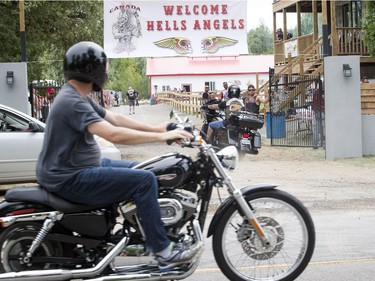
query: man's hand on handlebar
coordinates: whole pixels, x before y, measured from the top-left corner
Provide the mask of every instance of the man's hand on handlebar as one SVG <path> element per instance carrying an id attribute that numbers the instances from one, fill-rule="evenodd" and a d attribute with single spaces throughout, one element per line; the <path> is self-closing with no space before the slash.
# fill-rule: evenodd
<path id="1" fill-rule="evenodd" d="M 163 134 L 166 138 L 167 143 L 170 144 L 173 142 L 177 142 L 177 143 L 181 140 L 188 140 L 190 141 L 194 139 L 194 136 L 190 133 L 184 130 L 180 130 L 176 129 L 178 130 L 170 130 Z"/>

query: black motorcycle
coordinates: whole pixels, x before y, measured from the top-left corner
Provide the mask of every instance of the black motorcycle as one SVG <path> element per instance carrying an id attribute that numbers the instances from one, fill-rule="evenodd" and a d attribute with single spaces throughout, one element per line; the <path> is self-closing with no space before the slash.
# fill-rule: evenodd
<path id="1" fill-rule="evenodd" d="M 193 274 L 199 263 L 199 258 L 203 249 L 203 230 L 206 225 L 206 219 L 213 190 L 225 187 L 230 196 L 220 203 L 208 229 L 208 236 L 213 236 L 213 253 L 219 267 L 228 279 L 242 281 L 278 280 L 283 281 L 296 279 L 308 265 L 313 253 L 315 242 L 315 233 L 313 221 L 308 211 L 298 199 L 287 193 L 277 189 L 275 185 L 264 184 L 250 185 L 238 190 L 229 176 L 227 169 L 235 169 L 238 157 L 235 147 L 229 146 L 217 152 L 202 140 L 189 121 L 174 126 L 194 133 L 195 139 L 180 141 L 180 146 L 198 149 L 196 160 L 181 153 L 171 153 L 150 159 L 139 164 L 133 169 L 146 169 L 154 172 L 158 180 L 160 209 L 165 228 L 170 239 L 181 246 L 198 247 L 199 253 L 184 265 L 177 266 L 168 272 L 161 271 L 145 246 L 145 238 L 143 229 L 137 214 L 137 207 L 133 201 L 119 202 L 109 206 L 92 206 L 77 204 L 66 201 L 38 186 L 16 187 L 7 191 L 5 198 L 0 204 L 0 249 L 1 253 L 0 280 L 93 280 L 181 280 Z"/>
<path id="2" fill-rule="evenodd" d="M 227 119 L 223 111 L 209 109 L 205 106 L 201 106 L 200 110 L 203 117 L 203 122 L 201 130 L 201 135 L 207 141 L 206 137 L 209 123 L 215 121 L 224 121 L 224 127 L 216 129 L 211 141 L 211 144 L 219 148 L 223 148 L 229 145 L 234 145 L 238 151 L 241 158 L 246 154 L 258 154 L 258 151 L 261 147 L 261 136 L 257 130 L 263 127 L 264 121 L 262 116 L 246 111 L 233 111 Z"/>

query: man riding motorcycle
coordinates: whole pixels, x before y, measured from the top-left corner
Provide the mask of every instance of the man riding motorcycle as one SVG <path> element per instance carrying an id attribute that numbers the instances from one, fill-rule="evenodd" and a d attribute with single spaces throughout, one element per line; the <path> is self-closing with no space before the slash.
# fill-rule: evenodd
<path id="1" fill-rule="evenodd" d="M 206 107 L 211 110 L 219 110 L 217 109 L 225 110 L 226 119 L 223 121 L 222 120 L 218 121 L 210 122 L 209 125 L 207 132 L 207 141 L 212 142 L 212 139 L 216 130 L 224 126 L 225 125 L 225 120 L 230 120 L 229 119 L 229 117 L 232 112 L 237 111 L 243 109 L 244 105 L 240 97 L 241 90 L 240 89 L 237 85 L 231 85 L 228 89 L 228 100 L 221 100 L 219 103 L 215 104 L 207 104 Z"/>
<path id="2" fill-rule="evenodd" d="M 159 268 L 168 269 L 178 264 L 188 262 L 197 254 L 198 249 L 185 249 L 180 246 L 170 242 L 165 232 L 161 218 L 158 201 L 157 182 L 155 175 L 150 171 L 138 169 L 130 169 L 137 163 L 125 161 L 115 161 L 108 159 L 100 159 L 100 151 L 94 139 L 95 134 L 111 142 L 119 144 L 138 144 L 192 138 L 191 134 L 182 130 L 175 130 L 167 131 L 166 124 L 153 127 L 120 114 L 109 111 L 95 103 L 88 95 L 93 91 L 101 91 L 107 79 L 107 57 L 102 47 L 92 42 L 80 42 L 69 48 L 64 57 L 64 74 L 67 82 L 60 91 L 55 100 L 47 121 L 44 142 L 37 164 L 37 178 L 40 185 L 44 188 L 71 202 L 86 204 L 105 205 L 130 199 L 135 200 L 148 245 L 159 262 Z"/>

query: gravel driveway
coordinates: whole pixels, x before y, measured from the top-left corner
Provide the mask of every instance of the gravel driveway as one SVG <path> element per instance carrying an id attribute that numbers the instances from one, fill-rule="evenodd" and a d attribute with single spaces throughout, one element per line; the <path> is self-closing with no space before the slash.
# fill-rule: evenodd
<path id="1" fill-rule="evenodd" d="M 289 192 L 301 199 L 309 208 L 320 209 L 344 209 L 348 208 L 367 209 L 375 209 L 375 157 L 354 158 L 331 161 L 325 160 L 325 151 L 322 149 L 281 147 L 271 146 L 269 141 L 263 132 L 262 137 L 262 147 L 258 155 L 246 155 L 236 170 L 230 173 L 238 187 L 264 182 L 277 183 L 281 189 Z M 194 149 L 182 148 L 175 144 L 169 145 L 162 143 L 131 146 L 122 145 L 118 146 L 122 153 L 124 159 L 135 160 L 139 161 L 170 152 L 178 151 L 193 156 L 198 152 Z M 169 113 L 171 108 L 161 104 L 155 105 L 144 104 L 136 108 L 136 114 L 128 116 L 150 124 L 158 124 L 169 120 Z M 187 116 L 199 129 L 202 122 L 200 116 Z M 122 106 L 111 109 L 128 115 L 128 106 Z M 181 116 L 186 117 L 182 112 Z"/>

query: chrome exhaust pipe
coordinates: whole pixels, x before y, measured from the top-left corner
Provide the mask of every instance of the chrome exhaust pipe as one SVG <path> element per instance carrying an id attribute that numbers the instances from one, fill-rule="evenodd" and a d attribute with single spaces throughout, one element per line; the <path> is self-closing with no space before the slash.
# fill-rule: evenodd
<path id="1" fill-rule="evenodd" d="M 84 280 L 87 281 L 126 281 L 130 280 L 145 281 L 156 281 L 179 280 L 184 279 L 188 277 L 193 274 L 198 266 L 201 255 L 203 251 L 204 242 L 203 238 L 203 234 L 198 221 L 194 220 L 192 224 L 193 230 L 197 238 L 196 247 L 199 247 L 200 249 L 194 261 L 190 264 L 190 268 L 186 271 L 179 270 L 179 271 L 176 270 L 168 272 L 162 273 L 153 273 L 131 274 L 121 275 L 120 272 L 117 276 L 116 273 L 109 276 L 104 276 L 92 279 Z M 131 269 L 137 268 L 136 266 Z"/>
<path id="2" fill-rule="evenodd" d="M 96 276 L 102 272 L 114 259 L 114 258 L 120 254 L 123 248 L 127 245 L 129 238 L 125 237 L 98 263 L 95 267 L 87 269 L 69 270 L 36 270 L 32 271 L 12 272 L 0 274 L 0 280 L 13 281 L 56 281 L 76 279 L 83 278 L 91 278 Z"/>
<path id="3" fill-rule="evenodd" d="M 105 276 L 92 279 L 85 279 L 85 281 L 126 281 L 130 280 L 145 281 L 160 281 L 175 280 L 179 280 L 184 279 L 190 276 L 195 271 L 198 266 L 199 262 L 198 263 L 199 259 L 198 259 L 192 263 L 191 266 L 188 271 L 175 271 L 163 273 L 145 274 L 135 274 L 117 275 Z"/>
<path id="4" fill-rule="evenodd" d="M 87 269 L 71 270 L 40 270 L 17 272 L 12 272 L 0 274 L 0 281 L 59 281 L 75 279 L 83 279 L 87 281 L 118 281 L 122 280 L 153 281 L 164 281 L 173 279 L 176 280 L 184 279 L 190 276 L 196 269 L 199 263 L 199 260 L 203 250 L 204 241 L 203 240 L 203 235 L 198 221 L 194 220 L 192 224 L 193 230 L 196 236 L 197 240 L 195 247 L 199 247 L 199 251 L 194 261 L 190 264 L 190 268 L 186 271 L 181 270 L 162 273 L 153 273 L 127 274 L 125 275 L 121 274 L 121 269 L 117 275 L 115 272 L 107 276 L 95 277 L 98 275 L 117 257 L 128 243 L 128 237 L 124 237 L 95 267 Z M 85 279 L 87 278 L 94 278 L 92 279 Z"/>

